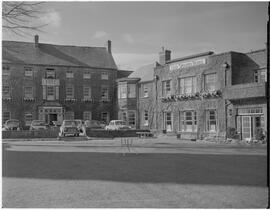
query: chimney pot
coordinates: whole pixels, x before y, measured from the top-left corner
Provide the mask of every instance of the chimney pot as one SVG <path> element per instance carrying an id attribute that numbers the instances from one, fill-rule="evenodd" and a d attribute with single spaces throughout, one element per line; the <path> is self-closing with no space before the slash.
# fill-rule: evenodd
<path id="1" fill-rule="evenodd" d="M 167 62 L 171 60 L 171 51 L 169 50 L 164 50 L 164 47 L 162 47 L 162 51 L 160 52 L 159 53 L 159 62 L 161 65 L 165 65 Z"/>
<path id="2" fill-rule="evenodd" d="M 37 35 L 35 35 L 34 39 L 35 43 L 35 47 L 38 47 L 39 41 L 39 36 Z"/>
<path id="3" fill-rule="evenodd" d="M 107 49 L 110 54 L 111 54 L 111 40 L 108 40 L 108 44 L 107 48 L 109 49 Z"/>

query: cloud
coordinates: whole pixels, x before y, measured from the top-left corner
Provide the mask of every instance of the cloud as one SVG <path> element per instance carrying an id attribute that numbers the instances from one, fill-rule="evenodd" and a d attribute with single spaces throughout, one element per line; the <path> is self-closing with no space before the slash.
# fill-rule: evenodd
<path id="1" fill-rule="evenodd" d="M 53 11 L 49 11 L 44 14 L 44 15 L 39 18 L 40 21 L 44 24 L 48 24 L 48 25 L 56 28 L 60 26 L 61 24 L 61 17 L 59 12 L 52 10 Z"/>
<path id="2" fill-rule="evenodd" d="M 103 31 L 96 31 L 94 35 L 93 36 L 94 39 L 100 39 L 105 37 L 109 35 L 109 34 Z"/>
<path id="3" fill-rule="evenodd" d="M 124 41 L 130 44 L 133 44 L 135 41 L 131 35 L 127 33 L 123 33 L 125 34 L 122 34 L 122 37 Z"/>

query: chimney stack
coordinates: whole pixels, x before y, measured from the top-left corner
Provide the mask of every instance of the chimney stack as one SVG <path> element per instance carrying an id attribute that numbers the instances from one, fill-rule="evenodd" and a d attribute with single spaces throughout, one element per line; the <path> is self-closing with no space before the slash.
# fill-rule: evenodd
<path id="1" fill-rule="evenodd" d="M 169 50 L 165 50 L 163 46 L 162 48 L 162 50 L 163 51 L 159 52 L 159 64 L 164 65 L 169 61 L 171 60 L 171 51 Z"/>
<path id="2" fill-rule="evenodd" d="M 38 47 L 39 41 L 39 36 L 37 35 L 35 35 L 34 39 L 35 43 L 35 47 Z"/>
<path id="3" fill-rule="evenodd" d="M 111 54 L 111 40 L 108 40 L 108 42 L 107 49 L 110 54 Z"/>

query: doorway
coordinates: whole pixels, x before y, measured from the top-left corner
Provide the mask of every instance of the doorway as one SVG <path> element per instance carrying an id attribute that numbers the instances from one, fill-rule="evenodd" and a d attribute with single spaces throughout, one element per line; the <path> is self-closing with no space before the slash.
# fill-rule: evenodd
<path id="1" fill-rule="evenodd" d="M 48 114 L 45 116 L 45 120 L 47 124 L 52 125 L 53 125 L 53 121 L 57 121 L 57 114 Z"/>
<path id="2" fill-rule="evenodd" d="M 172 132 L 173 128 L 172 127 L 172 113 L 170 112 L 165 112 L 164 115 L 164 130 L 166 130 L 166 132 Z"/>

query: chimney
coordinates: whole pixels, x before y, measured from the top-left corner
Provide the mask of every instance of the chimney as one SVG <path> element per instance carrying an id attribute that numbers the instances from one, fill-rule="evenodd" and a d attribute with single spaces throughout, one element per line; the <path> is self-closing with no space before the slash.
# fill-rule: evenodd
<path id="1" fill-rule="evenodd" d="M 107 49 L 110 54 L 111 54 L 111 40 L 108 40 L 108 42 Z"/>
<path id="2" fill-rule="evenodd" d="M 169 50 L 165 50 L 163 46 L 162 48 L 162 50 L 163 51 L 159 52 L 159 64 L 164 65 L 169 61 L 171 60 L 171 51 Z"/>
<path id="3" fill-rule="evenodd" d="M 35 35 L 34 39 L 35 43 L 35 47 L 38 47 L 39 41 L 39 36 L 37 35 Z"/>

